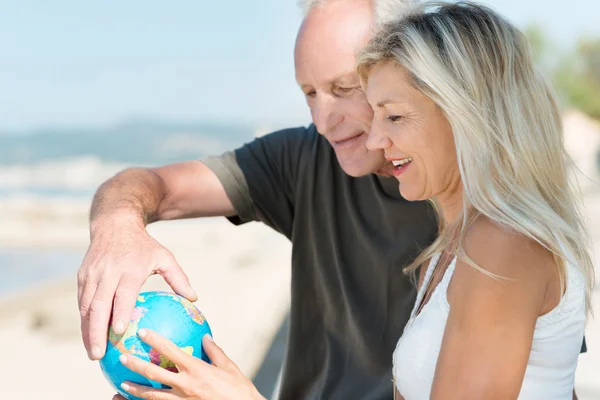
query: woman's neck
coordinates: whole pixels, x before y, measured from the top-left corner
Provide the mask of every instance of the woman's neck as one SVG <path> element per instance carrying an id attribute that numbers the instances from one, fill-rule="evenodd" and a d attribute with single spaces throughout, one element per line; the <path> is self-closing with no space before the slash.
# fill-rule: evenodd
<path id="1" fill-rule="evenodd" d="M 441 212 L 441 216 L 443 219 L 446 226 L 450 225 L 456 221 L 461 215 L 463 211 L 463 189 L 462 184 L 452 189 L 438 195 L 435 199 Z"/>

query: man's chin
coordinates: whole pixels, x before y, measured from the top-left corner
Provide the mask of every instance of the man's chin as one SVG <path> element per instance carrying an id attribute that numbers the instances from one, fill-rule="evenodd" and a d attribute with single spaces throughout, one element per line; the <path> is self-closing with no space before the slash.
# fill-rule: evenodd
<path id="1" fill-rule="evenodd" d="M 393 176 L 391 167 L 389 168 L 385 165 L 382 166 L 381 163 L 373 163 L 369 164 L 364 162 L 355 163 L 347 162 L 342 162 L 338 157 L 338 161 L 342 169 L 347 175 L 354 177 L 360 177 L 372 174 L 375 174 L 385 176 Z"/>
<path id="2" fill-rule="evenodd" d="M 376 171 L 374 173 L 381 176 L 388 177 L 393 177 L 393 164 L 389 163 L 386 163 L 382 166 Z"/>

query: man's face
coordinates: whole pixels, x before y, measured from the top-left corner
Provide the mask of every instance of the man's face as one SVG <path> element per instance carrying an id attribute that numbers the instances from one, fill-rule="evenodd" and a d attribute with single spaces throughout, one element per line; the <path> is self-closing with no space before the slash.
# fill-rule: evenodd
<path id="1" fill-rule="evenodd" d="M 368 151 L 366 144 L 373 116 L 373 112 L 361 87 L 360 82 L 355 70 L 355 56 L 358 50 L 367 43 L 372 34 L 372 13 L 369 1 L 351 0 L 333 2 L 312 10 L 304 20 L 297 39 L 295 51 L 295 60 L 296 80 L 304 93 L 311 111 L 312 119 L 318 130 L 332 146 L 342 169 L 349 175 L 357 177 L 372 173 L 391 174 L 392 165 L 385 160 L 382 151 Z"/>

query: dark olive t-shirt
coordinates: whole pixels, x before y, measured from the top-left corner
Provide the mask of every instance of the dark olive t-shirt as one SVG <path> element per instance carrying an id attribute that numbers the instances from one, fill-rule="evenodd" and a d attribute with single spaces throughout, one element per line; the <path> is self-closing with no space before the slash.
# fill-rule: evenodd
<path id="1" fill-rule="evenodd" d="M 402 268 L 434 239 L 436 232 L 435 214 L 428 202 L 408 202 L 399 195 L 397 179 L 370 175 L 358 178 L 351 177 L 343 172 L 330 145 L 312 125 L 307 128 L 286 129 L 257 139 L 232 152 L 203 160 L 220 179 L 238 214 L 231 220 L 235 223 L 261 221 L 292 240 L 292 294 L 288 346 L 281 383 L 280 399 L 393 399 L 392 353 L 408 319 L 415 299 L 415 289 L 410 279 L 403 274 Z"/>

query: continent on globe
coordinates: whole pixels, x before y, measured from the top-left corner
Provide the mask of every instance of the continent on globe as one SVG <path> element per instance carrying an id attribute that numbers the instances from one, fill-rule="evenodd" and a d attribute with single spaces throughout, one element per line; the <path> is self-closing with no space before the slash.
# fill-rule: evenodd
<path id="1" fill-rule="evenodd" d="M 156 350 L 152 349 L 149 352 L 150 360 L 155 364 L 170 371 L 175 372 L 179 372 L 175 364 L 159 353 Z M 189 346 L 181 349 L 183 351 L 189 355 L 193 355 L 194 350 L 192 346 Z"/>
<path id="2" fill-rule="evenodd" d="M 131 354 L 173 372 L 177 372 L 177 366 L 141 340 L 137 334 L 138 330 L 144 328 L 154 331 L 167 338 L 188 354 L 210 362 L 202 347 L 202 340 L 205 334 L 212 334 L 210 327 L 203 314 L 188 300 L 174 293 L 161 291 L 142 293 L 138 296 L 130 324 L 124 334 L 117 336 L 110 327 L 108 334 L 107 352 L 100 362 L 100 367 L 106 378 L 118 392 L 126 398 L 132 400 L 142 400 L 123 391 L 120 386 L 124 381 L 128 381 L 156 388 L 166 387 L 157 382 L 149 380 L 142 376 L 130 370 L 119 362 L 120 354 Z"/>

